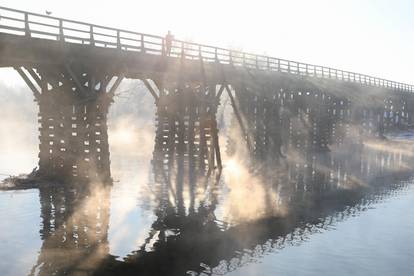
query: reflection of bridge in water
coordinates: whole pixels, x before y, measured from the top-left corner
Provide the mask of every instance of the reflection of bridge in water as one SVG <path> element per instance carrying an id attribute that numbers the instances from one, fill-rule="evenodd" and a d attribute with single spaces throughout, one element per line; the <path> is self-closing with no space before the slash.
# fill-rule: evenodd
<path id="1" fill-rule="evenodd" d="M 208 173 L 208 168 L 189 169 L 199 165 L 199 156 L 189 154 L 191 144 L 172 156 L 164 153 L 173 151 L 176 145 L 157 144 L 163 136 L 159 133 L 153 155 L 153 165 L 154 181 L 149 184 L 155 196 L 154 219 L 145 242 L 121 261 L 110 255 L 108 242 L 110 186 L 102 184 L 66 186 L 40 189 L 42 224 L 41 236 L 44 241 L 33 273 L 44 275 L 68 273 L 94 273 L 101 275 L 116 273 L 123 275 L 183 275 L 187 272 L 213 274 L 224 274 L 259 258 L 269 252 L 279 250 L 286 246 L 300 243 L 310 235 L 366 209 L 368 205 L 376 203 L 405 187 L 404 181 L 410 178 L 412 158 L 405 149 L 389 151 L 384 142 L 379 150 L 377 145 L 353 148 L 358 154 L 339 152 L 312 153 L 289 158 L 280 164 L 283 169 L 275 173 L 273 168 L 262 167 L 259 171 L 250 173 L 261 181 L 255 183 L 267 191 L 263 195 L 275 193 L 279 195 L 277 202 L 268 202 L 266 196 L 255 199 L 265 202 L 265 208 L 283 208 L 287 210 L 283 215 L 267 215 L 245 221 L 232 221 L 230 217 L 222 214 L 226 189 L 218 175 Z M 226 179 L 226 167 L 223 174 Z"/>
<path id="2" fill-rule="evenodd" d="M 83 180 L 94 178 L 110 179 L 107 128 L 107 113 L 117 88 L 124 78 L 139 79 L 144 83 L 154 98 L 157 109 L 159 143 L 169 150 L 162 153 L 168 157 L 165 164 L 171 164 L 176 155 L 186 151 L 194 161 L 190 166 L 201 169 L 206 166 L 211 171 L 216 167 L 221 168 L 221 161 L 216 114 L 222 96 L 226 93 L 231 102 L 235 118 L 240 130 L 240 136 L 252 158 L 260 160 L 276 159 L 293 147 L 308 151 L 327 151 L 333 145 L 341 145 L 350 137 L 361 139 L 367 136 L 381 137 L 388 131 L 406 128 L 413 124 L 413 86 L 360 74 L 319 66 L 180 41 L 174 41 L 170 54 L 165 51 L 165 38 L 5 8 L 0 8 L 0 66 L 15 68 L 33 92 L 39 107 L 40 137 L 39 169 L 41 175 L 57 177 L 62 179 L 77 178 Z"/>

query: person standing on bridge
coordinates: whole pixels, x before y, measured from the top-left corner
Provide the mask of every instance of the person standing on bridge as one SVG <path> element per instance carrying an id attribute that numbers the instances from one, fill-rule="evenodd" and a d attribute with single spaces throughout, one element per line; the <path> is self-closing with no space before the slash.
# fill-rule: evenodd
<path id="1" fill-rule="evenodd" d="M 172 44 L 172 40 L 173 42 L 174 37 L 169 30 L 167 34 L 165 37 L 166 53 L 169 57 L 171 53 Z"/>

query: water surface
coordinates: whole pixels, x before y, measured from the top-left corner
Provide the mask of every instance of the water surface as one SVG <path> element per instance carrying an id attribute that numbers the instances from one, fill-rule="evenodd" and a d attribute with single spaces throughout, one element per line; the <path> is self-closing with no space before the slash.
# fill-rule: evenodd
<path id="1" fill-rule="evenodd" d="M 0 275 L 102 274 L 185 275 L 350 275 L 413 275 L 414 245 L 411 238 L 414 231 L 414 215 L 410 211 L 414 196 L 414 189 L 411 168 L 412 156 L 403 148 L 390 151 L 387 145 L 373 143 L 352 148 L 354 154 L 340 150 L 323 154 L 293 155 L 277 164 L 251 167 L 235 157 L 225 159 L 226 166 L 220 175 L 216 172 L 209 176 L 204 173 L 192 171 L 185 162 L 174 167 L 167 167 L 160 163 L 156 152 L 135 152 L 128 154 L 113 148 L 111 170 L 114 181 L 110 186 L 99 182 L 86 185 L 63 186 L 59 183 L 39 189 L 0 192 L 0 264 Z"/>

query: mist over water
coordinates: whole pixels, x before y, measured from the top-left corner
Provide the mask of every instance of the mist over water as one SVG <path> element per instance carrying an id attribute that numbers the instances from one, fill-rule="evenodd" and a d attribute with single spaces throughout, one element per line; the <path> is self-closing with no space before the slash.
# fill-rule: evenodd
<path id="1" fill-rule="evenodd" d="M 29 89 L 22 86 L 18 87 L 8 86 L 2 83 L 0 85 L 1 95 L 3 100 L 1 105 L 0 112 L 1 123 L 0 128 L 0 162 L 1 166 L 0 170 L 0 174 L 7 174 L 11 175 L 30 172 L 36 166 L 38 151 L 38 133 L 37 116 L 38 108 Z M 0 179 L 4 178 L 4 175 L 0 175 Z"/>
<path id="2" fill-rule="evenodd" d="M 412 166 L 413 156 L 412 133 L 392 138 L 398 142 L 372 140 L 365 142 L 363 147 L 332 148 L 330 153 L 289 154 L 286 159 L 270 165 L 251 164 L 241 140 L 235 142 L 237 146 L 234 154 L 228 153 L 226 143 L 229 136 L 234 139 L 241 136 L 233 124 L 229 107 L 224 97 L 217 116 L 219 126 L 224 168 L 220 176 L 215 172 L 209 177 L 191 169 L 187 163 L 167 168 L 157 162 L 155 116 L 156 112 L 153 100 L 140 83 L 131 81 L 124 84 L 110 109 L 108 131 L 110 150 L 112 185 L 97 182 L 83 187 L 67 188 L 58 184 L 51 188 L 0 192 L 0 275 L 99 274 L 192 275 L 331 275 L 410 275 L 414 273 L 410 260 L 414 260 L 412 239 L 414 218 L 410 211 L 414 196 Z M 30 172 L 37 165 L 38 143 L 37 108 L 28 89 L 2 87 L 0 94 L 8 99 L 1 104 L 0 174 L 11 175 Z"/>

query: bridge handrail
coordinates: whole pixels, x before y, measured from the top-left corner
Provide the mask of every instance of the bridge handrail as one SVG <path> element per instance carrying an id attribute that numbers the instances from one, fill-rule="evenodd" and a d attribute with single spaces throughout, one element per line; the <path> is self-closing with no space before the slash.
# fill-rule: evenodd
<path id="1" fill-rule="evenodd" d="M 414 92 L 414 86 L 407 84 L 357 73 L 332 68 L 323 66 L 304 63 L 262 55 L 258 55 L 250 53 L 218 47 L 179 40 L 173 40 L 170 53 L 167 53 L 165 38 L 160 36 L 120 29 L 94 24 L 19 10 L 0 6 L 0 33 L 5 33 L 56 40 L 64 42 L 87 44 L 98 47 L 114 48 L 118 49 L 165 56 L 168 54 L 172 57 L 210 62 L 215 62 L 253 69 L 288 73 L 296 75 L 339 80 L 356 83 L 363 85 L 381 87 L 401 91 Z"/>

